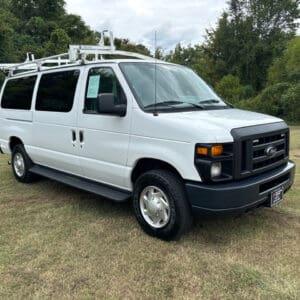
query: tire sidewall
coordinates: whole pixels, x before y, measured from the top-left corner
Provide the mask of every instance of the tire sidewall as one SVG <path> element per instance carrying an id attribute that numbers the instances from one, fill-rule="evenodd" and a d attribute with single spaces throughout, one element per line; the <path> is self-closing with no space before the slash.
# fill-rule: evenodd
<path id="1" fill-rule="evenodd" d="M 149 234 L 149 235 L 158 237 L 163 239 L 168 240 L 176 238 L 181 226 L 182 219 L 181 210 L 178 204 L 181 201 L 185 201 L 185 195 L 183 193 L 175 195 L 173 188 L 167 180 L 163 176 L 159 176 L 157 172 L 148 172 L 141 176 L 136 182 L 134 190 L 133 199 L 133 205 L 135 214 L 137 219 L 143 230 Z M 168 224 L 161 228 L 155 228 L 150 225 L 144 218 L 141 212 L 140 207 L 140 196 L 142 192 L 147 186 L 155 186 L 161 189 L 165 193 L 168 198 L 170 209 L 170 218 Z M 178 185 L 175 189 L 180 190 Z"/>
<path id="2" fill-rule="evenodd" d="M 19 145 L 15 146 L 12 152 L 12 161 L 11 159 L 13 173 L 16 179 L 21 182 L 25 182 L 28 175 L 29 170 L 30 166 L 30 162 L 26 154 L 24 147 L 22 145 Z M 24 169 L 24 174 L 21 176 L 18 175 L 15 170 L 14 161 L 15 157 L 18 153 L 19 154 L 22 156 L 24 162 L 24 166 L 25 170 Z"/>

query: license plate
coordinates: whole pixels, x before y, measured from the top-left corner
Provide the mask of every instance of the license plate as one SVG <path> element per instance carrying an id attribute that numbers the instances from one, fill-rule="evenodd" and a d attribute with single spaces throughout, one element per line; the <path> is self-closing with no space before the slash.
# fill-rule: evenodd
<path id="1" fill-rule="evenodd" d="M 281 202 L 282 202 L 283 199 L 284 189 L 285 188 L 281 187 L 271 192 L 270 205 L 272 207 L 276 206 L 277 205 Z"/>

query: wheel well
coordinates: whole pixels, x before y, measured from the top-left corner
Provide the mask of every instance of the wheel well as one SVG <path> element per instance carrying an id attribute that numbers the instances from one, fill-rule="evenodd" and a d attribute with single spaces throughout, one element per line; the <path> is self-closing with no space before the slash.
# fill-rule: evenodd
<path id="1" fill-rule="evenodd" d="M 155 169 L 166 169 L 172 172 L 181 178 L 182 178 L 179 172 L 171 165 L 170 164 L 160 160 L 147 158 L 143 158 L 145 159 L 140 159 L 134 168 L 131 177 L 132 182 L 134 183 L 140 175 L 148 171 Z"/>
<path id="2" fill-rule="evenodd" d="M 9 146 L 11 151 L 13 151 L 14 147 L 18 145 L 18 144 L 22 144 L 23 146 L 23 142 L 17 137 L 11 137 L 10 139 Z"/>

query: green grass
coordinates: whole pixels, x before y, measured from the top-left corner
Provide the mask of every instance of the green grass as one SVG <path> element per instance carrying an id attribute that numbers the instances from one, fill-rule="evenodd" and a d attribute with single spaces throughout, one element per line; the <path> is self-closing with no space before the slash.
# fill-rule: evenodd
<path id="1" fill-rule="evenodd" d="M 0 156 L 0 299 L 15 298 L 147 298 L 151 299 L 160 298 L 235 299 L 300 299 L 300 126 L 292 128 L 291 156 L 298 164 L 294 186 L 285 196 L 285 200 L 280 206 L 273 209 L 261 208 L 249 214 L 233 217 L 217 217 L 197 220 L 191 231 L 179 241 L 169 243 L 154 239 L 143 233 L 134 218 L 130 204 L 116 204 L 96 196 L 45 179 L 31 185 L 25 185 L 16 182 L 7 163 L 8 156 Z"/>

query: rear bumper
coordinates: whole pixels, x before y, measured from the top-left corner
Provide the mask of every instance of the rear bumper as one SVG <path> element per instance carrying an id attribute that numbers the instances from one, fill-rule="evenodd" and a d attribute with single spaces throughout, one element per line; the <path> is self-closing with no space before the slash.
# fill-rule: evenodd
<path id="1" fill-rule="evenodd" d="M 270 192 L 277 187 L 283 186 L 286 192 L 293 184 L 295 171 L 295 165 L 291 160 L 285 166 L 254 177 L 236 182 L 220 184 L 206 184 L 186 182 L 186 188 L 187 194 L 194 213 L 210 212 L 215 213 L 224 213 L 243 212 L 261 205 L 264 205 L 268 200 L 270 196 Z"/>

